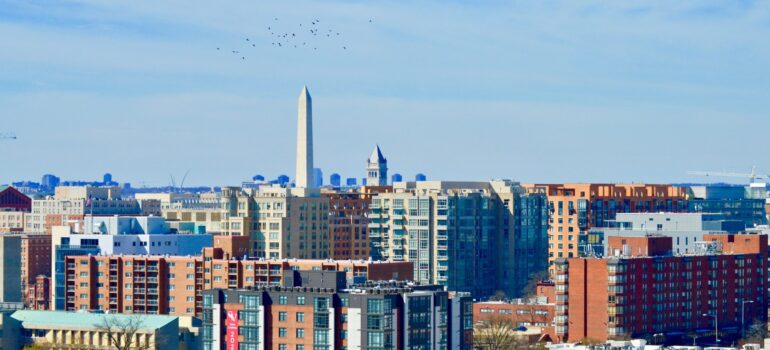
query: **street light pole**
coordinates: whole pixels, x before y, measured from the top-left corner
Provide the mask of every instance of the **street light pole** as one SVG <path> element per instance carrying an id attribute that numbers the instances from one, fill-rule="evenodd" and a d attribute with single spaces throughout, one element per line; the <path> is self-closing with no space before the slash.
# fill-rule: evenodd
<path id="1" fill-rule="evenodd" d="M 745 304 L 749 303 L 753 303 L 753 300 L 748 300 L 750 301 L 742 301 L 741 314 L 741 334 L 742 338 L 745 337 Z"/>

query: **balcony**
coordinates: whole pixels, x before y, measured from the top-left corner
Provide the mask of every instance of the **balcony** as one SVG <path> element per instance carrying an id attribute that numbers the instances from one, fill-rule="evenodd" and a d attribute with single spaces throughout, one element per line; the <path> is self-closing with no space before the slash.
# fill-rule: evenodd
<path id="1" fill-rule="evenodd" d="M 147 288 L 147 293 L 150 294 L 156 294 L 158 293 L 158 289 L 156 288 L 149 288 L 148 290 Z"/>
<path id="2" fill-rule="evenodd" d="M 156 277 L 148 277 L 147 280 L 148 283 L 158 283 L 158 278 Z"/>
<path id="3" fill-rule="evenodd" d="M 159 270 L 157 266 L 149 266 L 147 269 L 148 272 L 158 272 Z"/>
<path id="4" fill-rule="evenodd" d="M 143 294 L 147 291 L 146 290 L 145 288 L 135 288 L 134 291 L 134 293 Z"/>

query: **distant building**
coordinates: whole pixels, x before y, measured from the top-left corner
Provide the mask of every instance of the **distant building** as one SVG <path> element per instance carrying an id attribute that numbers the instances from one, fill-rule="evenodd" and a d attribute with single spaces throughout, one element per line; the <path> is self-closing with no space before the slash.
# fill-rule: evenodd
<path id="1" fill-rule="evenodd" d="M 41 181 L 41 186 L 45 188 L 46 189 L 52 190 L 60 184 L 60 178 L 54 175 L 50 174 L 44 174 Z"/>
<path id="2" fill-rule="evenodd" d="M 347 178 L 346 181 L 346 186 L 351 187 L 357 186 L 357 179 L 355 178 Z"/>
<path id="3" fill-rule="evenodd" d="M 261 175 L 255 175 L 252 179 L 253 181 L 258 182 L 265 181 L 265 177 Z"/>
<path id="4" fill-rule="evenodd" d="M 763 184 L 761 187 L 754 184 L 749 186 L 714 185 L 702 186 L 691 186 L 686 188 L 688 197 L 687 204 L 687 211 L 692 212 L 717 213 L 723 214 L 726 220 L 740 220 L 748 227 L 767 224 L 767 219 L 765 206 L 766 200 L 766 190 Z"/>
<path id="5" fill-rule="evenodd" d="M 313 177 L 314 188 L 319 188 L 323 186 L 323 173 L 322 169 L 318 168 L 314 168 L 313 171 L 314 176 Z"/>
<path id="6" fill-rule="evenodd" d="M 27 308 L 34 310 L 50 310 L 51 280 L 48 276 L 40 275 L 35 278 L 35 282 L 29 285 L 25 295 L 25 304 Z"/>
<path id="7" fill-rule="evenodd" d="M 428 181 L 395 183 L 391 193 L 379 193 L 373 196 L 368 215 L 371 253 L 374 260 L 413 261 L 415 279 L 422 283 L 443 285 L 454 291 L 470 292 L 477 298 L 487 297 L 501 291 L 510 297 L 519 296 L 531 275 L 545 272 L 547 259 L 547 208 L 544 194 L 527 194 L 518 183 L 507 180 L 497 180 L 489 182 L 456 182 Z"/>
<path id="8" fill-rule="evenodd" d="M 18 303 L 22 302 L 22 291 L 20 287 L 22 285 L 21 276 L 21 238 L 19 235 L 1 234 L 0 239 L 0 302 L 6 303 L 11 302 Z"/>
<path id="9" fill-rule="evenodd" d="M 332 173 L 330 177 L 330 185 L 333 187 L 340 187 L 341 183 L 341 178 L 340 174 L 336 173 Z"/>
<path id="10" fill-rule="evenodd" d="M 524 185 L 529 191 L 547 194 L 549 209 L 549 238 L 548 259 L 550 265 L 558 258 L 568 258 L 582 256 L 579 247 L 593 245 L 599 243 L 591 241 L 588 233 L 591 228 L 606 226 L 609 221 L 615 220 L 618 213 L 651 212 L 686 212 L 686 192 L 681 188 L 670 185 L 638 184 L 605 184 L 583 183 L 581 184 L 530 184 Z"/>
<path id="11" fill-rule="evenodd" d="M 391 178 L 391 184 L 393 184 L 397 182 L 401 182 L 403 179 L 402 175 L 398 173 L 394 174 L 393 174 Z"/>
<path id="12" fill-rule="evenodd" d="M 290 181 L 290 180 L 289 176 L 285 175 L 279 175 L 275 181 L 275 183 L 276 183 L 283 186 L 287 185 Z"/>
<path id="13" fill-rule="evenodd" d="M 121 191 L 120 187 L 58 186 L 53 197 L 33 200 L 31 213 L 25 218 L 25 232 L 43 232 L 50 233 L 53 226 L 82 224 L 86 215 L 160 215 L 160 202 L 147 200 L 125 199 L 121 198 Z"/>
<path id="14" fill-rule="evenodd" d="M 439 286 L 421 286 L 398 282 L 380 282 L 357 285 L 347 285 L 343 273 L 324 271 L 294 271 L 292 279 L 288 279 L 279 287 L 259 287 L 248 289 L 213 289 L 204 292 L 203 333 L 213 335 L 204 339 L 204 349 L 247 349 L 260 347 L 275 349 L 436 349 L 472 350 L 472 302 L 469 295 L 460 293 L 451 294 Z"/>
<path id="15" fill-rule="evenodd" d="M 387 160 L 383 155 L 378 145 L 376 145 L 370 156 L 367 160 L 367 176 L 364 185 L 377 186 L 387 186 Z"/>
<path id="16" fill-rule="evenodd" d="M 556 341 L 573 342 L 583 340 L 604 341 L 611 339 L 645 338 L 664 333 L 668 341 L 684 343 L 690 340 L 688 333 L 713 330 L 718 317 L 719 336 L 727 344 L 738 338 L 746 320 L 757 320 L 763 324 L 767 321 L 767 252 L 768 240 L 766 235 L 709 234 L 705 236 L 700 252 L 684 255 L 672 255 L 672 239 L 664 236 L 610 237 L 607 249 L 620 253 L 606 258 L 560 258 L 555 261 L 556 305 L 555 329 Z"/>
<path id="17" fill-rule="evenodd" d="M 415 175 L 415 181 L 425 181 L 427 180 L 427 176 L 425 174 L 419 173 Z"/>
<path id="18" fill-rule="evenodd" d="M 103 181 L 102 181 L 105 186 L 110 186 L 114 185 L 112 178 L 112 174 L 108 173 L 105 173 L 103 176 Z"/>
<path id="19" fill-rule="evenodd" d="M 68 256 L 64 265 L 66 292 L 66 302 L 64 310 L 99 310 L 122 313 L 170 314 L 175 315 L 200 316 L 202 304 L 199 296 L 202 291 L 214 288 L 251 288 L 261 286 L 277 286 L 296 270 L 342 271 L 346 273 L 346 278 L 353 280 L 412 280 L 412 264 L 404 262 L 379 262 L 340 260 L 267 259 L 251 260 L 243 257 L 227 256 L 223 248 L 207 248 L 201 256 L 148 256 L 144 255 L 80 256 Z"/>

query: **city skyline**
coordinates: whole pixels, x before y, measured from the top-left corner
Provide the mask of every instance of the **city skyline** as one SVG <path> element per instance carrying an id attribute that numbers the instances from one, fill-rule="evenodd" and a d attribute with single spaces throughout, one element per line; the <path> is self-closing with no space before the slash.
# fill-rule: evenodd
<path id="1" fill-rule="evenodd" d="M 389 160 L 389 167 L 407 179 L 421 171 L 432 179 L 484 180 L 504 177 L 523 182 L 745 182 L 740 179 L 691 177 L 687 170 L 722 170 L 746 172 L 755 164 L 759 173 L 770 172 L 770 166 L 759 162 L 766 143 L 759 137 L 744 137 L 770 126 L 764 114 L 768 106 L 767 66 L 768 46 L 756 32 L 767 33 L 767 4 L 746 2 L 694 3 L 573 4 L 562 2 L 543 4 L 489 2 L 473 7 L 460 3 L 407 5 L 396 2 L 374 5 L 341 3 L 288 5 L 236 3 L 224 10 L 203 2 L 190 5 L 195 11 L 179 11 L 178 4 L 156 4 L 73 2 L 47 5 L 9 2 L 0 9 L 0 35 L 9 47 L 0 54 L 0 63 L 9 68 L 0 73 L 0 101 L 5 107 L 2 131 L 14 131 L 19 139 L 0 142 L 0 155 L 17 166 L 3 168 L 0 183 L 37 179 L 50 172 L 64 179 L 99 178 L 107 171 L 116 175 L 116 180 L 151 186 L 167 185 L 169 176 L 191 169 L 188 185 L 235 185 L 256 175 L 294 174 L 294 106 L 297 90 L 307 83 L 315 97 L 315 166 L 359 179 L 366 176 L 366 159 L 372 147 L 379 143 Z M 324 43 L 315 54 L 273 50 L 263 28 L 275 22 L 307 23 L 315 18 L 341 32 L 347 49 Z M 246 60 L 233 60 L 215 49 L 242 47 L 247 36 L 263 47 L 254 49 Z M 436 15 L 428 19 L 416 13 L 428 11 Z"/>

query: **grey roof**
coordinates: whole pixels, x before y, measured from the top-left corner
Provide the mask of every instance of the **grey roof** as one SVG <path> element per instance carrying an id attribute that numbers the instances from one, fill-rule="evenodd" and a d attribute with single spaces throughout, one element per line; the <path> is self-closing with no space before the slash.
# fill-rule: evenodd
<path id="1" fill-rule="evenodd" d="M 381 151 L 378 145 L 376 145 L 372 153 L 369 158 L 369 162 L 372 163 L 382 163 L 386 162 L 386 160 Z"/>
<path id="2" fill-rule="evenodd" d="M 152 331 L 161 328 L 178 319 L 174 316 L 151 315 L 111 314 L 81 313 L 77 312 L 51 311 L 20 310 L 13 313 L 11 317 L 21 322 L 23 328 L 30 329 L 45 329 L 49 328 L 70 329 L 94 329 L 104 322 L 104 318 L 115 318 L 119 321 L 135 317 L 141 317 L 141 331 Z"/>

